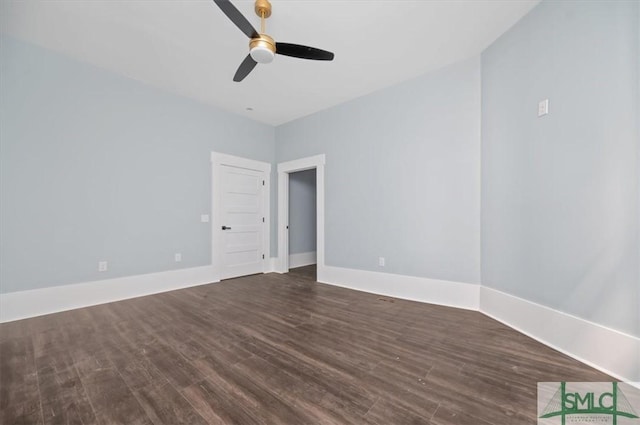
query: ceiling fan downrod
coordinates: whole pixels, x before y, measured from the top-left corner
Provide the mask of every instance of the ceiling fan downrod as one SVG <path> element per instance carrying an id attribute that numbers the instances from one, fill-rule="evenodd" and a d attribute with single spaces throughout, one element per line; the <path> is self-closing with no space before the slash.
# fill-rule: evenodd
<path id="1" fill-rule="evenodd" d="M 261 18 L 261 33 L 264 34 L 265 32 L 265 20 L 271 16 L 272 7 L 271 3 L 267 0 L 256 0 L 254 9 L 256 14 Z"/>

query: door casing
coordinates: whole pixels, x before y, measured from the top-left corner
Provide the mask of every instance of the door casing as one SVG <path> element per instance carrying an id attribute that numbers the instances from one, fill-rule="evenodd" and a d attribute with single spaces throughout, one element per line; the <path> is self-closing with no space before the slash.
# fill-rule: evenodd
<path id="1" fill-rule="evenodd" d="M 211 184 L 212 189 L 211 204 L 211 238 L 212 242 L 211 246 L 212 264 L 214 268 L 216 276 L 216 280 L 220 280 L 221 276 L 222 262 L 222 238 L 221 227 L 224 223 L 221 220 L 222 191 L 221 178 L 221 167 L 224 165 L 251 170 L 260 171 L 264 172 L 265 185 L 262 194 L 262 205 L 263 209 L 262 213 L 265 218 L 265 223 L 263 233 L 263 251 L 265 256 L 262 262 L 262 269 L 263 273 L 270 271 L 269 263 L 270 259 L 270 182 L 271 164 L 263 162 L 216 152 L 211 152 L 211 161 L 212 165 Z"/>
<path id="2" fill-rule="evenodd" d="M 277 228 L 278 238 L 278 257 L 276 267 L 276 273 L 287 273 L 289 269 L 289 232 L 288 228 L 289 214 L 289 173 L 312 169 L 316 169 L 316 229 L 317 251 L 317 281 L 323 281 L 325 266 L 325 240 L 324 236 L 325 218 L 324 214 L 325 208 L 325 198 L 324 194 L 325 154 L 308 157 L 277 164 L 278 176 L 278 224 Z"/>

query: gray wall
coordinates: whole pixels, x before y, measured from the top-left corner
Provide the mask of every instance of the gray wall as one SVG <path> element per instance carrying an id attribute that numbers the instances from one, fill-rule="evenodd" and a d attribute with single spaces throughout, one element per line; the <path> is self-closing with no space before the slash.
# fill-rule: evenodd
<path id="1" fill-rule="evenodd" d="M 292 254 L 312 252 L 316 252 L 316 169 L 302 171 L 289 174 L 289 253 Z"/>
<path id="2" fill-rule="evenodd" d="M 210 226 L 199 222 L 200 213 L 210 213 L 210 150 L 276 163 L 322 153 L 326 153 L 326 260 L 328 265 L 476 283 L 485 285 L 640 337 L 640 214 L 639 2 L 543 2 L 482 54 L 482 81 L 478 57 L 276 128 L 262 125 L 199 103 L 164 92 L 5 36 L 0 51 L 0 292 L 6 292 L 210 264 Z M 550 98 L 551 115 L 536 118 L 537 101 Z M 97 273 L 97 260 L 109 260 L 109 272 Z M 275 222 L 275 177 L 272 186 L 272 229 Z M 173 252 L 183 252 L 183 263 L 174 263 Z M 387 267 L 377 267 L 378 256 L 386 257 Z M 272 255 L 276 254 L 276 236 L 272 230 Z M 480 154 L 480 116 L 482 120 L 482 161 Z M 482 197 L 480 201 L 480 162 L 482 166 Z"/>
<path id="3" fill-rule="evenodd" d="M 638 63 L 638 9 L 637 1 L 576 2 L 564 1 L 542 3 L 485 51 L 482 58 L 482 284 L 640 337 L 640 295 L 638 237 L 638 139 Z M 550 98 L 550 115 L 537 118 L 537 102 L 545 98 Z"/>
<path id="4" fill-rule="evenodd" d="M 196 102 L 166 93 L 49 51 L 3 36 L 1 53 L 0 148 L 0 233 L 1 292 L 8 292 L 211 264 L 210 224 L 200 222 L 200 213 L 210 213 L 210 151 L 216 151 L 274 163 L 274 128 Z M 109 272 L 97 273 L 97 261 L 109 260 Z M 175 264 L 173 254 L 181 251 L 184 261 Z"/>
<path id="5" fill-rule="evenodd" d="M 480 211 L 480 66 L 478 57 L 275 128 L 278 163 L 322 153 L 326 154 L 325 244 L 327 265 L 465 282 L 479 283 Z M 378 267 L 378 256 L 386 257 L 386 268 Z"/>

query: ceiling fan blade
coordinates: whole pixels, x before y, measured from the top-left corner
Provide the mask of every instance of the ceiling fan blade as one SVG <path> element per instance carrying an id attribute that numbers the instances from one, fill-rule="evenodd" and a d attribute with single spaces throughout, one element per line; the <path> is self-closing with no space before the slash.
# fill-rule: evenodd
<path id="1" fill-rule="evenodd" d="M 334 59 L 334 53 L 311 47 L 294 44 L 276 42 L 276 53 L 279 54 L 303 59 L 318 60 L 330 61 Z"/>
<path id="2" fill-rule="evenodd" d="M 249 54 L 240 65 L 234 76 L 233 81 L 238 82 L 242 81 L 254 68 L 258 64 Z"/>
<path id="3" fill-rule="evenodd" d="M 239 11 L 229 0 L 213 0 L 218 6 L 233 23 L 245 34 L 250 38 L 254 38 L 258 37 L 258 33 L 251 24 Z"/>

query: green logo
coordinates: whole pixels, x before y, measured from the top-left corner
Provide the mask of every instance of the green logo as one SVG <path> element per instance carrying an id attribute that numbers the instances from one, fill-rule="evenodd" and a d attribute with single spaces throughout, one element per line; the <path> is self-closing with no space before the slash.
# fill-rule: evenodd
<path id="1" fill-rule="evenodd" d="M 639 391 L 629 386 L 634 396 L 632 404 L 620 387 L 619 382 L 605 383 L 573 383 L 561 382 L 559 383 L 539 383 L 538 389 L 539 405 L 540 409 L 540 399 L 546 393 L 548 402 L 539 414 L 540 419 L 556 418 L 555 422 L 539 421 L 539 424 L 554 423 L 559 419 L 561 424 L 565 425 L 568 419 L 572 423 L 607 424 L 618 425 L 623 418 L 625 423 L 640 423 L 639 418 L 633 406 L 638 407 L 637 398 Z M 553 395 L 549 400 L 548 395 L 555 388 Z M 541 384 L 548 384 L 545 389 Z"/>

